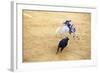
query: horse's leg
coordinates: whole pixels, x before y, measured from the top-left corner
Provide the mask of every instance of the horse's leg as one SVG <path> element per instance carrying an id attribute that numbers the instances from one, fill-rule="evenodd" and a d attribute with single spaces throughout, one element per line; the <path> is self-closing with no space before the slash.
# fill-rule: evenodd
<path id="1" fill-rule="evenodd" d="M 70 36 L 72 32 L 71 29 L 72 28 L 69 28 L 69 32 Z"/>
<path id="2" fill-rule="evenodd" d="M 70 36 L 72 32 L 70 30 L 69 32 Z"/>
<path id="3" fill-rule="evenodd" d="M 75 32 L 73 32 L 73 38 L 77 37 L 76 36 Z"/>
<path id="4" fill-rule="evenodd" d="M 73 38 L 77 38 L 79 41 L 79 38 L 74 31 L 73 36 Z"/>
<path id="5" fill-rule="evenodd" d="M 72 32 L 72 36 L 75 40 L 76 36 L 75 32 Z"/>
<path id="6" fill-rule="evenodd" d="M 76 37 L 78 40 L 81 39 L 77 36 Z"/>

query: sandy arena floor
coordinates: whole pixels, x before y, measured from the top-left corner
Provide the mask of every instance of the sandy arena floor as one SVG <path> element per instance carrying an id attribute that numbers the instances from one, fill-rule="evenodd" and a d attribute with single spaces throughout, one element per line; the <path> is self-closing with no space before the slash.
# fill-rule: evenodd
<path id="1" fill-rule="evenodd" d="M 91 59 L 91 39 L 91 28 L 90 30 L 91 24 L 91 15 L 88 13 L 80 13 L 62 12 L 58 12 L 40 11 L 35 11 L 23 10 L 23 62 L 29 62 L 52 61 L 69 60 L 80 60 Z M 69 42 L 68 47 L 65 48 L 62 53 L 56 54 L 56 53 L 58 42 L 58 41 L 63 38 L 59 35 L 60 34 L 56 35 L 56 30 L 59 26 L 63 25 L 62 24 L 66 19 L 70 19 L 75 25 L 77 29 L 77 35 L 78 35 L 80 39 L 79 40 L 77 39 L 72 38 L 72 36 L 65 34 L 70 38 Z"/>

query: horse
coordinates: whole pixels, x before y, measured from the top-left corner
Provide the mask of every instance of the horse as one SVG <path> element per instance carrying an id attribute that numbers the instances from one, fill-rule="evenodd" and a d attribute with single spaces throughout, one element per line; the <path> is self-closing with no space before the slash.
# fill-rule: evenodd
<path id="1" fill-rule="evenodd" d="M 65 33 L 68 33 L 73 36 L 73 38 L 77 37 L 79 39 L 77 35 L 76 37 L 76 28 L 74 24 L 69 24 L 71 25 L 70 30 L 68 26 L 64 24 L 64 25 L 59 27 L 56 29 L 56 33 L 62 35 Z M 64 36 L 66 36 L 65 34 Z"/>

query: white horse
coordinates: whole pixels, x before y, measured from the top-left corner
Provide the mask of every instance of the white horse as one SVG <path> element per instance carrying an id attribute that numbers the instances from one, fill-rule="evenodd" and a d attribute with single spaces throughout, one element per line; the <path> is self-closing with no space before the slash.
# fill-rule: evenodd
<path id="1" fill-rule="evenodd" d="M 67 25 L 63 24 L 63 26 L 58 27 L 56 31 L 56 35 L 57 34 L 63 35 L 64 33 L 68 33 L 73 36 L 73 38 L 77 37 L 78 39 L 78 36 L 76 36 L 76 28 L 74 24 L 71 24 L 71 31 Z M 66 36 L 65 34 L 64 36 Z"/>

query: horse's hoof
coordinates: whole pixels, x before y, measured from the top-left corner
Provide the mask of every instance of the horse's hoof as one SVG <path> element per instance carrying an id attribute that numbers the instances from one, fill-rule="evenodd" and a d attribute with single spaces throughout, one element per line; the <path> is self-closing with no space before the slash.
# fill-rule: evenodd
<path id="1" fill-rule="evenodd" d="M 58 52 L 55 53 L 58 54 Z"/>

